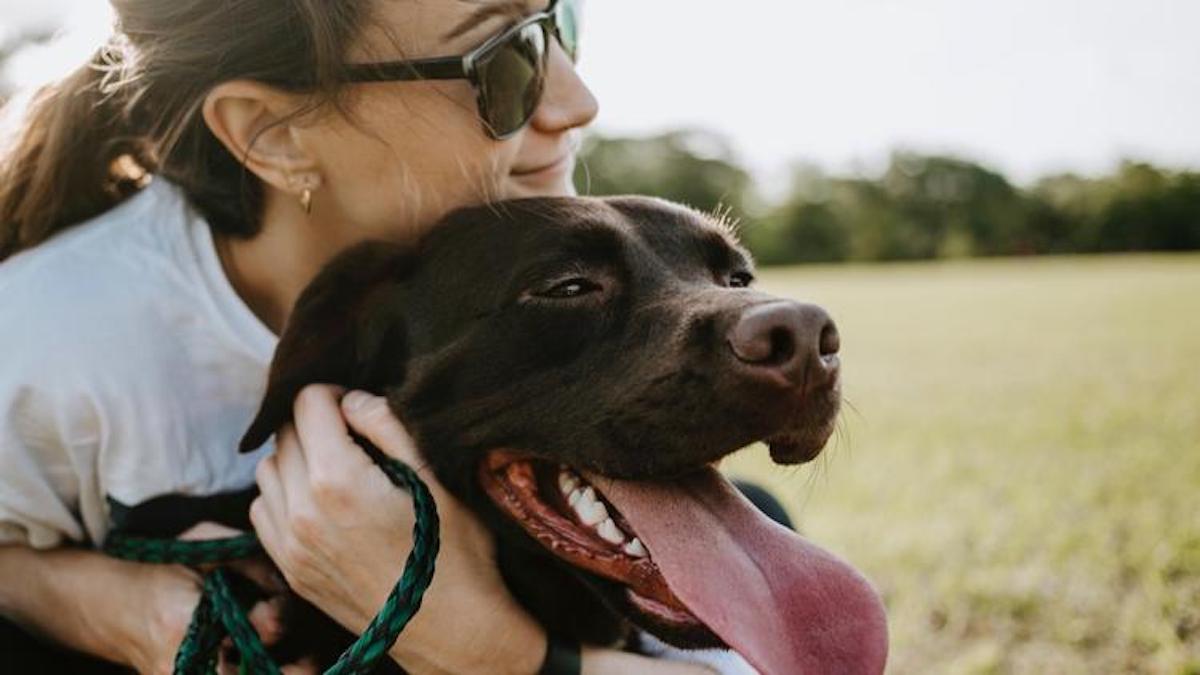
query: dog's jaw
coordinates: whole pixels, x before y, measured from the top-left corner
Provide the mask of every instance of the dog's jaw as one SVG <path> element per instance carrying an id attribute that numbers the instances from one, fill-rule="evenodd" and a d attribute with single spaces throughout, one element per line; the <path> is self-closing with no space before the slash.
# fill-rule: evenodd
<path id="1" fill-rule="evenodd" d="M 602 491 L 589 484 L 570 468 L 537 460 L 527 454 L 499 448 L 489 453 L 479 467 L 479 481 L 487 495 L 504 516 L 519 525 L 530 538 L 578 575 L 587 575 L 590 586 L 621 615 L 639 625 L 678 644 L 700 647 L 724 646 L 723 642 L 674 595 L 631 526 L 613 506 L 605 502 Z"/>

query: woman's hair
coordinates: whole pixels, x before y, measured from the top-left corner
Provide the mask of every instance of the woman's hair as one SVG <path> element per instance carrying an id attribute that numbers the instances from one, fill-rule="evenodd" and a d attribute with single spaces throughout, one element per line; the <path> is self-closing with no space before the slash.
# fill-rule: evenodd
<path id="1" fill-rule="evenodd" d="M 217 83 L 237 79 L 282 83 L 312 94 L 309 112 L 337 99 L 344 55 L 365 19 L 368 0 L 240 0 L 232 3 L 209 0 L 111 0 L 118 20 L 113 38 L 83 68 L 36 93 L 17 132 L 0 151 L 0 260 L 44 241 L 65 228 L 106 211 L 140 188 L 147 174 L 161 175 L 180 185 L 217 231 L 237 236 L 252 236 L 259 230 L 264 190 L 258 180 L 247 180 L 241 158 L 234 157 L 209 130 L 201 113 L 205 97 Z"/>

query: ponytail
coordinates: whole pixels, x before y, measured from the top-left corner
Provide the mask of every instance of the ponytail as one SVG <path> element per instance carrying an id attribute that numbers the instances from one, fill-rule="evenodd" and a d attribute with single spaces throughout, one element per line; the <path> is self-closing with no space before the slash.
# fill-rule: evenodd
<path id="1" fill-rule="evenodd" d="M 0 261 L 20 251 L 39 244 L 65 228 L 106 211 L 137 190 L 151 162 L 148 153 L 131 128 L 130 116 L 117 96 L 106 92 L 105 81 L 112 68 L 111 49 L 105 47 L 87 64 L 56 84 L 47 85 L 35 93 L 14 135 L 0 152 Z"/>
<path id="2" fill-rule="evenodd" d="M 241 79 L 272 83 L 295 82 L 298 74 L 312 80 L 292 90 L 311 96 L 310 110 L 339 101 L 344 57 L 369 12 L 368 0 L 244 0 L 234 3 L 215 3 L 211 0 L 111 0 L 117 19 L 112 39 L 89 63 L 61 81 L 37 91 L 14 134 L 0 141 L 0 262 L 116 205 L 143 187 L 151 173 L 177 184 L 214 230 L 230 236 L 252 237 L 260 230 L 264 198 L 264 188 L 209 130 L 201 114 L 205 95 L 220 82 Z"/>

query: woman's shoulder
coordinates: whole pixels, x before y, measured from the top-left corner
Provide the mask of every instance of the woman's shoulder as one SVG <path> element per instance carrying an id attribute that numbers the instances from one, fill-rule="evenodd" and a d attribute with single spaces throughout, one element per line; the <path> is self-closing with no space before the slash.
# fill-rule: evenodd
<path id="1" fill-rule="evenodd" d="M 166 181 L 155 180 L 148 186 L 115 207 L 65 230 L 39 245 L 21 252 L 0 263 L 0 293 L 9 298 L 22 292 L 33 293 L 54 288 L 56 280 L 67 282 L 83 277 L 98 278 L 106 274 L 127 271 L 146 257 L 162 250 L 167 238 L 174 234 L 182 237 L 188 220 L 186 202 L 178 188 Z"/>
<path id="2" fill-rule="evenodd" d="M 145 284 L 131 284 L 133 280 L 153 273 L 153 247 L 145 245 L 153 239 L 146 230 L 156 229 L 156 195 L 146 189 L 113 209 L 67 230 L 33 248 L 24 251 L 0 263 L 0 296 L 5 298 L 4 322 L 27 320 L 46 313 L 33 310 L 48 305 L 58 310 L 60 302 L 85 311 L 103 297 L 113 283 L 133 291 Z M 15 305 L 26 311 L 17 316 L 12 310 Z"/>
<path id="3" fill-rule="evenodd" d="M 150 186 L 112 210 L 68 230 L 45 243 L 0 262 L 0 352 L 19 355 L 24 359 L 61 354 L 55 361 L 70 361 L 71 354 L 115 350 L 123 352 L 147 345 L 149 336 L 171 332 L 170 319 L 186 312 L 186 304 L 196 292 L 194 274 L 188 270 L 193 223 L 185 202 L 175 187 L 164 183 Z"/>

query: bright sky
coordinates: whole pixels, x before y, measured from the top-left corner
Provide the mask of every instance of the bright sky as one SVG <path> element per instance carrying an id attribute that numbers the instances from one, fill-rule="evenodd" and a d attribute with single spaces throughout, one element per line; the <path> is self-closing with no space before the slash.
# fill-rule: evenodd
<path id="1" fill-rule="evenodd" d="M 876 165 L 893 147 L 956 152 L 985 161 L 1024 181 L 1051 170 L 1105 171 L 1124 155 L 1174 165 L 1200 168 L 1200 0 L 880 0 L 588 0 L 581 71 L 602 102 L 598 128 L 606 132 L 645 133 L 683 126 L 710 128 L 730 136 L 739 155 L 763 177 L 776 175 L 793 160 L 808 160 L 839 170 Z M 0 0 L 0 26 L 24 24 L 38 17 L 70 16 L 85 27 L 101 25 L 102 0 Z M 19 80 L 55 59 L 76 65 L 95 42 L 94 32 L 82 53 L 61 48 L 13 63 L 7 77 Z"/>

